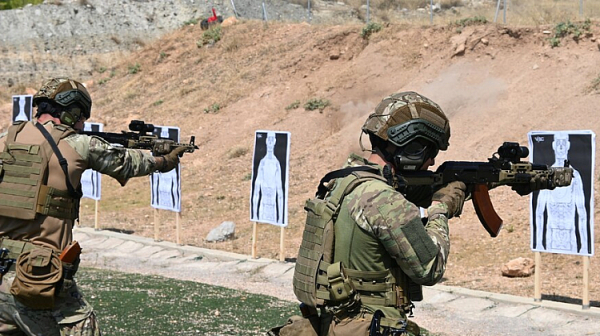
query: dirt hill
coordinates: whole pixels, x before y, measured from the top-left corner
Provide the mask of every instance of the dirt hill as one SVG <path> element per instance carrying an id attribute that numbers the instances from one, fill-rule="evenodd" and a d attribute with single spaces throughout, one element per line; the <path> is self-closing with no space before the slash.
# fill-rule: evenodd
<path id="1" fill-rule="evenodd" d="M 507 27 L 493 24 L 420 28 L 402 25 L 388 25 L 365 40 L 361 35 L 362 25 L 333 26 L 245 21 L 222 29 L 221 40 L 199 48 L 203 32 L 199 26 L 187 26 L 133 52 L 112 68 L 93 73 L 93 80 L 87 82 L 94 100 L 93 121 L 102 122 L 106 131 L 125 130 L 130 119 L 142 119 L 157 125 L 172 125 L 181 127 L 183 141 L 195 134 L 200 150 L 183 158 L 182 243 L 251 254 L 252 224 L 249 220 L 250 177 L 254 130 L 291 131 L 291 149 L 289 199 L 289 226 L 285 231 L 285 257 L 294 257 L 300 242 L 304 218 L 303 202 L 313 195 L 317 183 L 323 174 L 342 165 L 349 152 L 359 152 L 358 140 L 363 119 L 383 97 L 395 91 L 415 90 L 437 101 L 451 118 L 452 134 L 450 149 L 439 156 L 438 163 L 448 160 L 485 160 L 505 141 L 517 141 L 526 144 L 526 133 L 531 130 L 570 130 L 589 129 L 600 134 L 597 107 L 600 78 L 599 25 L 592 22 L 591 29 L 575 42 L 571 35 L 560 39 L 560 46 L 552 48 L 550 42 L 554 27 Z M 499 187 L 492 194 L 492 199 L 505 224 L 498 238 L 492 239 L 478 222 L 471 205 L 467 204 L 462 217 L 451 221 L 452 250 L 444 284 L 533 297 L 533 278 L 504 278 L 499 274 L 501 265 L 516 257 L 534 257 L 529 248 L 529 199 Z M 153 212 L 149 205 L 149 182 L 147 178 L 133 180 L 124 188 L 104 177 L 102 199 L 99 203 L 100 226 L 150 237 L 154 235 Z M 542 293 L 563 300 L 581 297 L 581 258 L 544 254 Z M 258 252 L 261 257 L 278 258 L 280 230 L 275 226 L 259 225 L 258 230 Z M 228 219 L 236 223 L 236 240 L 210 245 L 203 240 L 210 230 Z M 160 212 L 161 239 L 175 241 L 175 213 Z M 598 275 L 593 273 L 600 265 L 598 258 L 592 258 L 591 289 L 592 305 L 599 305 L 600 289 Z M 82 201 L 81 226 L 94 226 L 94 202 Z M 8 125 L 11 107 L 9 94 L 2 94 L 0 108 L 2 125 Z M 302 106 L 312 98 L 328 100 L 331 104 L 323 110 L 306 111 Z M 296 100 L 300 102 L 298 109 L 289 108 Z"/>

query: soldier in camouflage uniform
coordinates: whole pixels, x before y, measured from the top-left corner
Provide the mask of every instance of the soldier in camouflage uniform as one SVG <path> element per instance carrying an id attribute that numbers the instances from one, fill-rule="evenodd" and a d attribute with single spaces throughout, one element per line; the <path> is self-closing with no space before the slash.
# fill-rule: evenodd
<path id="1" fill-rule="evenodd" d="M 413 302 L 422 299 L 421 285 L 435 285 L 444 275 L 450 245 L 448 219 L 460 214 L 465 197 L 466 186 L 461 182 L 453 182 L 437 190 L 425 188 L 398 190 L 393 174 L 408 174 L 412 171 L 425 170 L 432 166 L 438 151 L 447 149 L 450 135 L 449 121 L 438 105 L 427 98 L 414 92 L 401 92 L 385 98 L 368 118 L 362 129 L 369 137 L 372 147 L 370 156 L 366 159 L 354 154 L 350 155 L 344 168 L 327 174 L 321 182 L 315 199 L 306 202 L 307 220 L 294 274 L 294 291 L 300 301 L 303 317 L 291 317 L 285 326 L 272 329 L 268 335 L 338 336 L 383 335 L 419 335 L 421 329 L 406 317 L 412 313 Z M 424 219 L 419 207 L 428 209 Z"/>
<path id="2" fill-rule="evenodd" d="M 81 83 L 67 78 L 55 78 L 45 82 L 34 96 L 33 103 L 38 108 L 34 121 L 14 123 L 0 138 L 0 170 L 2 177 L 0 184 L 0 248 L 8 248 L 9 252 L 0 263 L 5 269 L 4 275 L 0 277 L 0 335 L 57 335 L 100 335 L 94 311 L 81 295 L 72 277 L 76 270 L 79 258 L 73 264 L 69 264 L 70 272 L 62 271 L 63 277 L 55 287 L 51 306 L 41 309 L 18 300 L 11 288 L 15 279 L 15 264 L 5 262 L 10 258 L 16 259 L 27 251 L 56 254 L 65 249 L 73 240 L 72 229 L 78 214 L 79 200 L 81 196 L 80 179 L 83 172 L 89 168 L 111 176 L 123 184 L 131 177 L 148 175 L 156 171 L 165 172 L 177 167 L 183 147 L 161 157 L 154 157 L 140 150 L 113 147 L 103 139 L 77 133 L 90 116 L 92 102 L 89 93 Z M 59 268 L 64 269 L 67 264 L 60 263 Z M 37 302 L 34 295 L 31 302 Z"/>

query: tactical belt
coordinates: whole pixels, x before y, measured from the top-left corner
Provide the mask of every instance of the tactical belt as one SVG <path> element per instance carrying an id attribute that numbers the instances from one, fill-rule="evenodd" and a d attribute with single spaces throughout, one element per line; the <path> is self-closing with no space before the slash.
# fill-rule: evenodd
<path id="1" fill-rule="evenodd" d="M 402 289 L 396 285 L 396 280 L 389 270 L 381 271 L 361 271 L 345 268 L 345 272 L 352 282 L 353 286 L 360 296 L 360 300 L 363 304 L 390 307 L 401 307 L 404 303 L 402 299 Z M 316 294 L 317 298 L 325 300 L 327 302 L 332 300 L 331 294 L 329 289 L 336 284 L 330 282 L 331 275 L 328 277 L 327 271 L 330 265 L 329 263 L 322 261 L 319 264 L 319 271 L 317 277 L 317 283 Z M 311 253 L 309 251 L 304 253 Z"/>
<path id="2" fill-rule="evenodd" d="M 4 237 L 5 238 L 0 238 L 0 248 L 5 248 L 9 251 L 5 258 L 6 259 L 17 259 L 21 253 L 26 252 L 32 250 L 36 248 L 49 249 L 45 247 L 33 244 L 29 242 L 9 239 Z M 8 271 L 9 272 L 15 272 L 16 263 L 12 263 Z"/>

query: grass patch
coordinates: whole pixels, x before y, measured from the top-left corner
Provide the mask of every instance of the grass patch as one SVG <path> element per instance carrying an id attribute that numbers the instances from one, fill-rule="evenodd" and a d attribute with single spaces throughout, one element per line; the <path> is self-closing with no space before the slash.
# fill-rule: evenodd
<path id="1" fill-rule="evenodd" d="M 318 110 L 321 112 L 323 111 L 325 107 L 329 106 L 330 104 L 329 100 L 324 99 L 312 98 L 314 99 L 309 99 L 304 105 L 305 110 L 309 111 Z"/>
<path id="2" fill-rule="evenodd" d="M 130 65 L 128 66 L 128 70 L 129 74 L 135 74 L 141 71 L 141 65 L 138 63 L 133 64 L 135 65 Z"/>
<path id="3" fill-rule="evenodd" d="M 212 44 L 214 44 L 221 40 L 222 36 L 222 30 L 220 26 L 215 26 L 203 32 L 202 37 L 201 39 L 197 41 L 197 45 L 199 48 L 205 45 Z"/>
<path id="4" fill-rule="evenodd" d="M 290 104 L 284 108 L 286 109 L 284 110 L 293 110 L 299 108 L 301 103 L 300 102 L 299 100 L 296 100 Z"/>
<path id="5" fill-rule="evenodd" d="M 110 271 L 82 268 L 77 275 L 78 281 L 84 295 L 88 301 L 96 309 L 102 333 L 106 335 L 156 335 L 264 335 L 271 327 L 283 324 L 288 316 L 298 314 L 297 304 L 262 295 L 257 295 L 235 290 L 188 281 L 181 281 L 158 276 L 131 274 Z"/>
<path id="6" fill-rule="evenodd" d="M 372 22 L 363 27 L 361 31 L 361 35 L 363 39 L 367 39 L 373 34 L 382 30 L 383 28 L 384 27 L 380 24 L 375 22 Z"/>
<path id="7" fill-rule="evenodd" d="M 204 108 L 203 111 L 205 113 L 215 113 L 215 114 L 219 112 L 220 108 L 221 108 L 219 104 L 215 103 L 214 103 L 208 107 Z"/>

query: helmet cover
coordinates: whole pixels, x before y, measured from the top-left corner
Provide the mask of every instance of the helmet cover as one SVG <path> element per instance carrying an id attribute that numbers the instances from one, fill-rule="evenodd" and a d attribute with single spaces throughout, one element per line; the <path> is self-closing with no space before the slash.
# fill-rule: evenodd
<path id="1" fill-rule="evenodd" d="M 68 107 L 74 104 L 78 104 L 80 112 L 86 119 L 90 119 L 92 101 L 88 91 L 82 83 L 71 79 L 58 77 L 60 78 L 53 78 L 45 81 L 37 93 L 33 97 L 33 106 L 38 106 L 36 105 L 45 100 L 51 100 L 64 107 Z"/>
<path id="2" fill-rule="evenodd" d="M 383 140 L 388 141 L 399 147 L 403 146 L 416 139 L 424 139 L 433 143 L 441 150 L 447 150 L 450 134 L 450 128 L 448 119 L 438 104 L 427 98 L 415 92 L 400 92 L 387 97 L 376 107 L 374 112 L 367 119 L 362 128 L 363 132 L 374 135 Z"/>

